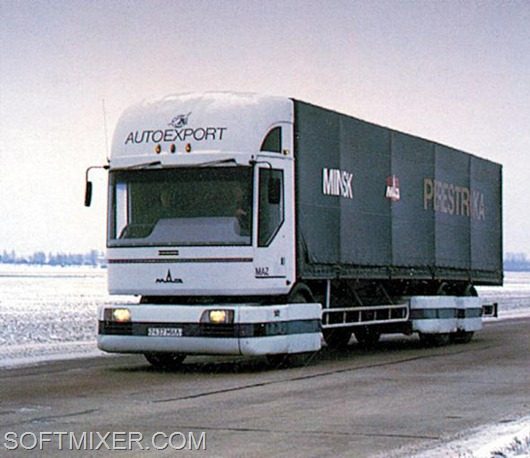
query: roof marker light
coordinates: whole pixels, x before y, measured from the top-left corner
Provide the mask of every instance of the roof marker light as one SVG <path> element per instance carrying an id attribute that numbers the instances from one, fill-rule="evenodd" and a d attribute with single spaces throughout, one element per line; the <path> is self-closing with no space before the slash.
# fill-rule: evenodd
<path id="1" fill-rule="evenodd" d="M 191 144 L 189 143 L 187 143 L 185 147 L 185 151 L 188 153 L 190 153 L 192 149 Z"/>
<path id="2" fill-rule="evenodd" d="M 159 144 L 158 143 L 155 147 L 155 152 L 156 154 L 160 154 L 161 152 L 161 145 Z"/>

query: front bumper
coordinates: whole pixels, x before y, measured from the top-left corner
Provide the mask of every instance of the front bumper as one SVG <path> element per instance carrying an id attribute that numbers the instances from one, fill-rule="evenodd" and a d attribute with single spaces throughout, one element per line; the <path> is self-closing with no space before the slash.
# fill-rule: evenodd
<path id="1" fill-rule="evenodd" d="M 101 306 L 98 311 L 99 328 L 98 333 L 98 347 L 103 351 L 125 353 L 168 352 L 191 354 L 258 355 L 305 352 L 319 350 L 321 346 L 321 305 L 312 303 L 261 306 L 248 304 L 196 306 L 176 305 L 135 304 L 125 307 L 130 310 L 131 318 L 128 322 L 118 322 L 106 319 L 110 306 Z M 232 310 L 234 318 L 232 323 L 226 324 L 202 323 L 200 318 L 206 310 Z M 168 336 L 161 336 L 158 330 L 163 331 Z"/>

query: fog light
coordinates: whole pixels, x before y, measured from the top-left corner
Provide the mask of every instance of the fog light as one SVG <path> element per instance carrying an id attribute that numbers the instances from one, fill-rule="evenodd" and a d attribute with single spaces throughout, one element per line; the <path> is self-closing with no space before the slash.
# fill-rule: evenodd
<path id="1" fill-rule="evenodd" d="M 207 310 L 203 313 L 201 318 L 201 322 L 216 324 L 229 324 L 233 323 L 234 319 L 234 310 L 218 310 L 214 309 L 212 310 Z"/>
<path id="2" fill-rule="evenodd" d="M 112 321 L 121 322 L 127 322 L 131 321 L 131 313 L 129 309 L 125 308 L 115 308 L 117 309 L 112 309 Z"/>

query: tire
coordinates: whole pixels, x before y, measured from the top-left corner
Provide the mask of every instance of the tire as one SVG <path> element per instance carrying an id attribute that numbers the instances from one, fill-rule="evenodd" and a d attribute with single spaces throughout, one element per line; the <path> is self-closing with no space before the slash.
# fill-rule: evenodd
<path id="1" fill-rule="evenodd" d="M 361 347 L 366 348 L 372 348 L 376 346 L 379 341 L 381 334 L 379 331 L 376 331 L 367 327 L 354 331 L 355 337 Z"/>
<path id="2" fill-rule="evenodd" d="M 266 355 L 267 362 L 270 368 L 275 369 L 291 368 L 298 367 L 302 367 L 306 366 L 311 363 L 315 356 L 317 352 L 303 352 L 305 353 L 283 354 L 274 354 Z"/>
<path id="3" fill-rule="evenodd" d="M 352 330 L 349 328 L 335 328 L 333 329 L 323 329 L 323 335 L 324 339 L 328 347 L 332 349 L 343 349 L 347 347 L 352 335 Z"/>
<path id="4" fill-rule="evenodd" d="M 266 357 L 268 366 L 272 369 L 278 369 L 286 367 L 287 364 L 288 354 L 267 354 Z"/>
<path id="5" fill-rule="evenodd" d="M 178 353 L 150 352 L 152 353 L 145 353 L 144 356 L 149 363 L 156 369 L 171 370 L 180 368 L 183 362 L 186 357 L 186 355 Z"/>
<path id="6" fill-rule="evenodd" d="M 452 342 L 459 344 L 465 344 L 470 343 L 474 335 L 474 331 L 458 331 L 458 332 L 451 334 L 451 338 Z"/>
<path id="7" fill-rule="evenodd" d="M 424 346 L 431 347 L 436 347 L 448 345 L 451 341 L 451 337 L 450 333 L 445 333 L 431 334 L 419 333 L 420 340 Z"/>

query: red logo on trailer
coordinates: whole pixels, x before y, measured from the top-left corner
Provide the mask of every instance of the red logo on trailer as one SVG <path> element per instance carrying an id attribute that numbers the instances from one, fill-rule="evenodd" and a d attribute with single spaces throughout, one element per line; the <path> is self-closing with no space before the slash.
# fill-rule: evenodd
<path id="1" fill-rule="evenodd" d="M 399 201 L 400 199 L 399 179 L 394 175 L 387 177 L 386 182 L 386 192 L 385 197 L 389 199 L 394 202 Z"/>

